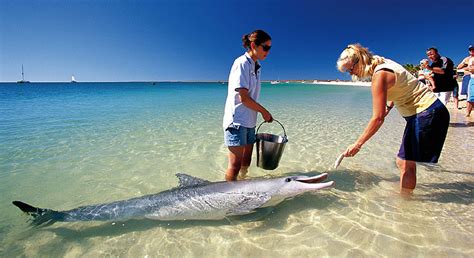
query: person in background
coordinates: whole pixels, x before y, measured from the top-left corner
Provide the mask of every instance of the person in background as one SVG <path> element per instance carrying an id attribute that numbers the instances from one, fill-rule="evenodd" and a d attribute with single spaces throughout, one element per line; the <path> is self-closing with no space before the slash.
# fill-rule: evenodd
<path id="1" fill-rule="evenodd" d="M 425 67 L 429 65 L 429 60 L 427 59 L 422 59 L 420 62 L 420 69 L 418 73 L 418 80 L 423 83 L 427 85 L 431 91 L 434 87 L 434 81 L 432 77 L 432 72 L 428 69 L 423 67 Z"/>
<path id="2" fill-rule="evenodd" d="M 343 154 L 346 157 L 352 157 L 356 155 L 367 141 L 377 132 L 384 122 L 385 118 L 394 105 L 407 122 L 396 163 L 400 171 L 400 190 L 403 195 L 410 195 L 416 186 L 416 162 L 422 162 L 437 163 L 442 150 L 448 129 L 450 116 L 446 108 L 426 86 L 398 63 L 380 56 L 374 55 L 366 48 L 358 44 L 352 44 L 343 50 L 337 62 L 337 67 L 340 72 L 348 72 L 355 79 L 371 77 L 372 105 L 372 116 L 365 129 L 355 142 L 349 146 Z"/>
<path id="3" fill-rule="evenodd" d="M 261 113 L 263 119 L 267 122 L 273 122 L 272 115 L 262 105 L 258 103 L 261 87 L 261 66 L 258 60 L 264 60 L 267 56 L 272 46 L 271 36 L 262 30 L 255 30 L 255 31 L 242 37 L 243 47 L 248 51 L 235 60 L 231 69 L 228 81 L 228 92 L 225 107 L 223 121 L 224 137 L 225 145 L 229 148 L 228 161 L 228 167 L 226 171 L 225 180 L 230 181 L 237 180 L 237 176 L 244 177 L 251 163 L 253 145 L 256 139 L 255 132 L 257 117 L 257 113 Z"/>
<path id="4" fill-rule="evenodd" d="M 453 69 L 453 79 L 454 83 L 453 92 L 452 96 L 454 101 L 454 105 L 456 109 L 462 109 L 459 106 L 459 84 L 457 82 L 457 75 L 455 71 Z"/>
<path id="5" fill-rule="evenodd" d="M 474 103 L 474 45 L 469 45 L 468 49 L 470 55 L 463 60 L 457 67 L 458 70 L 463 69 L 464 73 L 461 90 L 461 95 L 467 95 L 467 107 L 466 116 L 470 116 Z"/>
<path id="6" fill-rule="evenodd" d="M 430 70 L 433 74 L 433 79 L 435 83 L 434 87 L 432 88 L 434 93 L 441 101 L 445 106 L 448 102 L 457 83 L 453 76 L 454 76 L 454 64 L 451 59 L 440 55 L 437 49 L 433 47 L 428 48 L 426 53 L 428 57 L 432 62 L 432 64 L 425 67 Z M 457 104 L 457 93 L 455 99 L 455 104 Z"/>

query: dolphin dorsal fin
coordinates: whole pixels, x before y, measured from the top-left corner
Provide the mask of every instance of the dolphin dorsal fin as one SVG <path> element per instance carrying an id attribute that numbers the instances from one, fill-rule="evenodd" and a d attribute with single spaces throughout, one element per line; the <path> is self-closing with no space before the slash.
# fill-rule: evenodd
<path id="1" fill-rule="evenodd" d="M 210 183 L 212 182 L 203 179 L 191 176 L 187 174 L 181 173 L 177 173 L 176 176 L 177 176 L 179 181 L 179 186 L 177 187 L 187 187 L 201 185 L 205 185 Z"/>

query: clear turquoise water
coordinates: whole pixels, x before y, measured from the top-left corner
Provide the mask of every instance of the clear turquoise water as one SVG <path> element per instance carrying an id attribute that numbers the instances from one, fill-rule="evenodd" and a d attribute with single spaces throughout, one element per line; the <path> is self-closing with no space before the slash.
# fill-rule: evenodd
<path id="1" fill-rule="evenodd" d="M 336 185 L 333 189 L 305 195 L 286 201 L 262 217 L 229 221 L 193 222 L 162 222 L 143 220 L 103 222 L 58 223 L 45 228 L 30 228 L 26 217 L 10 201 L 21 200 L 36 206 L 61 210 L 88 204 L 107 202 L 159 192 L 176 186 L 175 172 L 183 172 L 213 181 L 222 181 L 227 162 L 227 150 L 223 144 L 221 124 L 227 86 L 217 83 L 129 83 L 33 83 L 26 85 L 0 83 L 0 233 L 0 257 L 21 256 L 239 256 L 414 256 L 438 257 L 455 256 L 474 256 L 473 242 L 474 132 L 471 120 L 466 120 L 462 113 L 451 110 L 452 122 L 440 163 L 434 166 L 418 166 L 418 187 L 411 201 L 398 196 L 398 172 L 394 162 L 405 121 L 395 112 L 389 115 L 382 129 L 355 158 L 345 159 L 338 170 L 330 169 L 338 155 L 357 138 L 371 115 L 370 89 L 363 87 L 325 86 L 294 84 L 263 85 L 261 101 L 285 127 L 289 140 L 278 170 L 266 171 L 252 165 L 248 174 L 252 177 L 329 172 Z M 275 124 L 264 124 L 260 130 L 278 134 L 282 130 Z"/>

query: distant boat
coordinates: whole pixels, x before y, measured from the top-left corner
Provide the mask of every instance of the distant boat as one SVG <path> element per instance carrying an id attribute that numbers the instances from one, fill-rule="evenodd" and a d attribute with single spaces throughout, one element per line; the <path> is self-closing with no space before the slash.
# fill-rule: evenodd
<path id="1" fill-rule="evenodd" d="M 275 81 L 270 81 L 271 84 L 278 84 L 281 82 L 277 80 Z"/>
<path id="2" fill-rule="evenodd" d="M 24 72 L 23 63 L 22 66 L 22 74 L 21 72 L 22 76 L 22 80 L 16 82 L 19 83 L 30 83 L 30 81 L 28 81 L 24 80 Z"/>
<path id="3" fill-rule="evenodd" d="M 71 77 L 71 83 L 77 83 L 76 79 L 75 78 L 73 74 Z"/>

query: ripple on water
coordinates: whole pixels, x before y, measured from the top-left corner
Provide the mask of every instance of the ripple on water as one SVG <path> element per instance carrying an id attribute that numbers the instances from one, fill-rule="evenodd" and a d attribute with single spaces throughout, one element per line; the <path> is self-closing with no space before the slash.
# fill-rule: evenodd
<path id="1" fill-rule="evenodd" d="M 463 126 L 466 118 L 452 114 L 451 123 L 439 165 L 418 165 L 418 186 L 412 199 L 403 199 L 398 194 L 399 174 L 395 161 L 405 121 L 394 112 L 389 115 L 379 133 L 367 143 L 356 157 L 345 158 L 338 169 L 332 169 L 335 160 L 361 133 L 370 117 L 370 90 L 363 88 L 294 85 L 284 88 L 263 88 L 262 102 L 285 127 L 289 140 L 277 170 L 268 171 L 255 167 L 256 157 L 249 170 L 249 177 L 329 173 L 329 179 L 337 182 L 333 189 L 303 195 L 252 215 L 220 221 L 161 222 L 148 220 L 133 220 L 121 222 L 95 222 L 59 223 L 40 229 L 28 227 L 25 216 L 11 204 L 11 200 L 21 200 L 44 208 L 69 209 L 82 205 L 120 200 L 159 192 L 177 186 L 175 173 L 182 172 L 214 181 L 222 180 L 227 166 L 227 149 L 223 144 L 221 122 L 225 89 L 207 85 L 175 87 L 171 84 L 153 88 L 141 84 L 116 87 L 91 86 L 63 89 L 54 97 L 41 92 L 29 97 L 27 91 L 8 102 L 0 102 L 2 113 L 0 128 L 0 205 L 2 213 L 0 220 L 0 256 L 250 256 L 338 256 L 427 256 L 432 257 L 473 256 L 472 243 L 474 227 L 472 190 L 474 186 L 473 127 Z M 261 127 L 262 132 L 283 133 L 276 123 Z"/>

